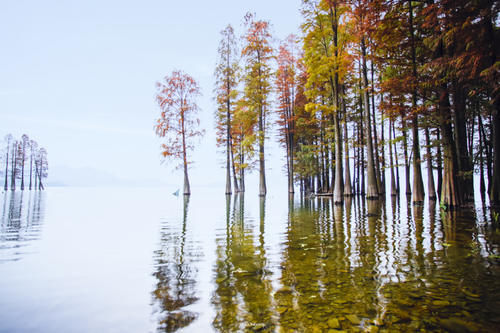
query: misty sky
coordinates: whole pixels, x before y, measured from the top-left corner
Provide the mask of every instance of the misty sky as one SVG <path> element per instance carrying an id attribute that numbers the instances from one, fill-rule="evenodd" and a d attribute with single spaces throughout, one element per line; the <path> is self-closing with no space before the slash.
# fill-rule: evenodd
<path id="1" fill-rule="evenodd" d="M 240 34 L 242 30 L 242 18 L 247 11 L 256 12 L 258 18 L 271 21 L 274 38 L 282 39 L 291 33 L 297 33 L 300 22 L 300 0 L 270 0 L 238 1 L 232 0 L 198 1 L 147 0 L 135 1 L 113 0 L 44 0 L 8 0 L 3 2 L 0 14 L 0 136 L 10 133 L 19 138 L 25 132 L 48 149 L 50 167 L 88 167 L 108 172 L 125 179 L 159 179 L 171 183 L 177 172 L 173 172 L 173 164 L 160 165 L 159 139 L 154 136 L 153 127 L 159 111 L 154 99 L 155 82 L 174 69 L 182 69 L 199 81 L 204 95 L 199 99 L 202 122 L 207 134 L 193 155 L 195 162 L 191 175 L 193 185 L 225 181 L 221 163 L 224 156 L 216 153 L 213 121 L 214 103 L 212 97 L 213 77 L 220 31 L 230 22 Z M 268 178 L 272 182 L 282 173 L 283 153 L 270 147 L 268 157 L 270 170 Z"/>

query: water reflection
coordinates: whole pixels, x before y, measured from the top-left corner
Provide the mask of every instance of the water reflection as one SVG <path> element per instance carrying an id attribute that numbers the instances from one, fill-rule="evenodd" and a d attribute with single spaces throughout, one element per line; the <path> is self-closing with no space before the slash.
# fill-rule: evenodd
<path id="1" fill-rule="evenodd" d="M 350 198 L 342 205 L 333 205 L 330 198 L 289 200 L 287 219 L 280 237 L 264 237 L 265 225 L 277 221 L 266 221 L 266 201 L 261 201 L 258 223 L 245 214 L 243 196 L 226 199 L 226 227 L 218 232 L 216 258 L 214 269 L 215 290 L 212 300 L 216 313 L 212 325 L 217 330 L 227 332 L 247 330 L 292 332 L 299 331 L 323 332 L 332 329 L 354 330 L 365 329 L 377 331 L 383 329 L 402 331 L 435 330 L 468 331 L 494 331 L 500 323 L 500 274 L 498 262 L 498 231 L 473 211 L 437 213 L 434 201 L 422 206 L 403 204 L 394 196 L 389 202 Z M 279 264 L 267 261 L 266 249 L 277 246 L 281 248 Z M 264 244 L 267 238 L 272 244 Z"/>
<path id="2" fill-rule="evenodd" d="M 198 261 L 201 255 L 201 251 L 196 246 L 190 237 L 187 226 L 188 222 L 189 196 L 184 196 L 182 222 L 180 227 L 169 221 L 162 222 L 161 233 L 160 247 L 155 253 L 155 271 L 153 275 L 156 279 L 155 289 L 152 294 L 153 298 L 153 306 L 159 331 L 172 332 L 189 325 L 197 318 L 198 314 L 188 309 L 188 306 L 195 303 L 199 299 L 196 295 L 197 273 L 194 263 Z"/>
<path id="3" fill-rule="evenodd" d="M 0 194 L 1 205 L 0 224 L 0 263 L 7 261 L 16 261 L 22 259 L 28 252 L 26 247 L 39 238 L 43 221 L 45 202 L 45 193 L 37 191 L 28 193 L 15 191 Z"/>
<path id="4" fill-rule="evenodd" d="M 271 294 L 272 290 L 270 273 L 267 268 L 266 251 L 264 245 L 265 199 L 261 197 L 259 208 L 259 228 L 256 228 L 254 219 L 245 216 L 245 201 L 243 193 L 234 197 L 232 213 L 229 208 L 230 200 L 227 200 L 226 232 L 224 236 L 217 239 L 217 253 L 215 275 L 216 288 L 213 300 L 217 313 L 212 325 L 218 330 L 230 332 L 245 330 L 274 331 L 274 324 L 272 318 L 272 299 Z M 258 229 L 258 234 L 254 236 L 254 230 Z"/>

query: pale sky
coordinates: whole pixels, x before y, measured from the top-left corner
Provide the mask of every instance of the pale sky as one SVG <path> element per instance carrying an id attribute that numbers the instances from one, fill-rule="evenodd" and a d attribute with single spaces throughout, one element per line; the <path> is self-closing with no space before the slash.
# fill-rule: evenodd
<path id="1" fill-rule="evenodd" d="M 173 164 L 160 164 L 160 140 L 154 135 L 153 126 L 160 112 L 154 100 L 155 82 L 175 69 L 182 69 L 200 82 L 203 95 L 199 100 L 202 127 L 206 129 L 206 136 L 193 154 L 195 162 L 190 174 L 192 185 L 207 185 L 215 182 L 224 183 L 224 171 L 220 163 L 225 156 L 216 153 L 214 130 L 213 74 L 221 30 L 230 22 L 238 33 L 242 33 L 242 18 L 247 11 L 255 12 L 258 18 L 271 21 L 274 38 L 282 39 L 291 33 L 297 34 L 300 23 L 300 0 L 265 0 L 243 1 L 230 0 L 198 1 L 148 0 L 135 1 L 117 0 L 28 0 L 4 0 L 0 12 L 0 138 L 9 132 L 19 138 L 24 132 L 48 149 L 50 167 L 87 167 L 108 172 L 125 179 L 160 179 L 169 183 L 179 182 Z M 274 148 L 276 139 L 273 135 L 268 144 L 268 177 L 270 184 L 282 176 L 283 152 Z"/>

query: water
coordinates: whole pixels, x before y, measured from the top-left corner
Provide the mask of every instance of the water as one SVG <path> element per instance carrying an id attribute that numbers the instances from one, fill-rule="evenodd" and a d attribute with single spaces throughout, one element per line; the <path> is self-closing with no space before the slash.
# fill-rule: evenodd
<path id="1" fill-rule="evenodd" d="M 351 200 L 340 206 L 333 205 L 329 199 L 302 200 L 296 195 L 295 200 L 272 193 L 264 200 L 253 195 L 225 197 L 220 189 L 195 188 L 189 200 L 171 195 L 175 189 L 89 189 L 51 188 L 44 192 L 0 193 L 0 332 L 198 332 L 202 331 L 319 332 L 338 329 L 349 331 L 497 331 L 500 326 L 500 232 L 489 210 L 479 205 L 474 209 L 453 213 L 441 213 L 438 207 L 428 203 L 421 207 L 408 206 L 405 200 L 378 202 Z"/>

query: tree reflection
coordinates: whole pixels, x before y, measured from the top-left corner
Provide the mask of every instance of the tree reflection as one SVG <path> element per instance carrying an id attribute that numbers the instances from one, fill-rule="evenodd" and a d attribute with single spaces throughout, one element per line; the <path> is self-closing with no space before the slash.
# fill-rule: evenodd
<path id="1" fill-rule="evenodd" d="M 254 229 L 250 219 L 246 220 L 244 206 L 244 194 L 238 194 L 235 198 L 232 215 L 229 219 L 229 209 L 226 209 L 226 233 L 224 238 L 218 239 L 217 244 L 217 257 L 215 270 L 216 284 L 215 294 L 212 300 L 217 312 L 213 324 L 214 328 L 224 332 L 232 332 L 242 330 L 274 331 L 274 325 L 272 319 L 272 301 L 271 294 L 272 288 L 266 264 L 266 256 L 264 240 L 265 212 L 265 198 L 260 198 L 260 214 L 258 236 L 254 236 Z M 227 206 L 230 201 L 226 201 Z"/>
<path id="2" fill-rule="evenodd" d="M 25 253 L 19 249 L 29 245 L 31 241 L 39 239 L 44 216 L 45 204 L 45 192 L 28 192 L 30 193 L 12 191 L 1 194 L 2 205 L 1 205 L 2 211 L 0 215 L 0 242 L 1 260 L 19 260 L 23 258 Z M 8 251 L 16 248 L 15 252 Z"/>
<path id="3" fill-rule="evenodd" d="M 158 321 L 158 329 L 167 332 L 172 332 L 189 325 L 196 319 L 197 314 L 185 309 L 189 305 L 194 303 L 199 299 L 196 295 L 196 270 L 193 265 L 198 256 L 197 250 L 188 239 L 187 234 L 187 228 L 189 201 L 189 196 L 184 196 L 182 226 L 180 231 L 168 223 L 163 224 L 161 230 L 161 242 L 160 249 L 155 252 L 155 264 L 156 270 L 153 274 L 157 281 L 155 290 L 153 292 L 153 305 L 157 307 L 159 312 Z"/>
<path id="4" fill-rule="evenodd" d="M 252 225 L 252 219 L 244 216 L 243 199 L 236 199 L 232 210 L 227 202 L 225 235 L 217 240 L 216 289 L 213 300 L 217 313 L 213 323 L 215 329 L 226 332 L 243 331 L 323 332 L 340 329 L 348 331 L 441 331 L 445 330 L 482 331 L 495 326 L 489 322 L 500 321 L 496 305 L 485 308 L 483 304 L 500 305 L 493 295 L 498 295 L 497 266 L 489 264 L 485 257 L 495 252 L 479 227 L 471 229 L 470 222 L 477 218 L 465 211 L 436 214 L 436 202 L 428 202 L 428 209 L 400 202 L 396 196 L 388 202 L 355 198 L 345 200 L 344 205 L 333 205 L 331 198 L 300 198 L 296 201 L 289 197 L 286 229 L 280 239 L 281 256 L 273 289 L 267 271 L 264 239 L 265 201 L 261 201 L 259 227 Z M 482 326 L 473 323 L 474 319 L 486 324 Z M 477 281 L 489 281 L 479 287 Z"/>

